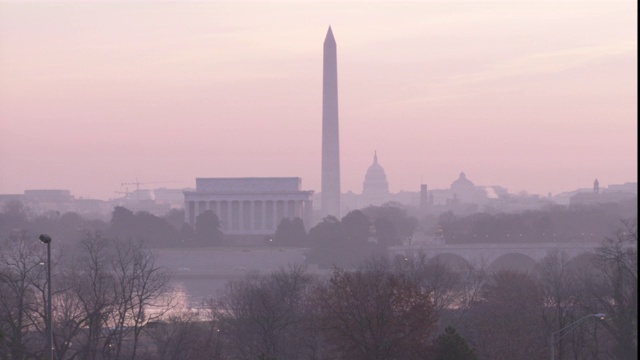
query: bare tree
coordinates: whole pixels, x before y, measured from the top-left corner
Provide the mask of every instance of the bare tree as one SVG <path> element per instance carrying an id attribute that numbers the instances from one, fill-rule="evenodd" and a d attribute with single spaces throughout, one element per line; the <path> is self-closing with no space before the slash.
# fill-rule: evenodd
<path id="1" fill-rule="evenodd" d="M 637 223 L 633 221 L 625 221 L 622 228 L 616 233 L 615 237 L 607 238 L 596 253 L 594 265 L 598 275 L 586 278 L 584 304 L 588 312 L 601 312 L 607 314 L 608 321 L 601 322 L 614 341 L 613 347 L 609 353 L 613 358 L 622 360 L 638 358 L 637 342 L 638 338 L 638 280 L 637 273 L 638 269 L 637 254 Z"/>
<path id="2" fill-rule="evenodd" d="M 567 253 L 556 251 L 551 251 L 536 265 L 534 275 L 543 293 L 544 299 L 544 304 L 542 314 L 543 318 L 547 325 L 549 334 L 565 327 L 584 315 L 582 312 L 576 313 L 580 310 L 578 306 L 579 294 L 577 277 L 570 265 Z M 580 355 L 575 351 L 586 344 L 574 344 L 582 338 L 579 333 L 572 331 L 571 333 L 559 338 L 557 342 L 558 358 L 562 359 L 567 344 L 571 343 L 575 356 Z"/>
<path id="3" fill-rule="evenodd" d="M 548 355 L 548 349 L 546 341 L 548 334 L 541 315 L 544 300 L 542 291 L 533 277 L 526 273 L 502 270 L 492 275 L 482 289 L 480 299 L 471 305 L 467 321 L 468 338 L 474 346 L 479 358 L 488 359 L 541 359 Z"/>
<path id="4" fill-rule="evenodd" d="M 320 309 L 320 326 L 336 358 L 362 359 L 416 359 L 424 357 L 428 348 L 428 340 L 435 328 L 436 318 L 430 294 L 407 275 L 389 271 L 389 264 L 383 260 L 370 263 L 364 268 L 351 272 L 335 268 L 330 279 L 316 289 L 314 294 Z"/>
<path id="5" fill-rule="evenodd" d="M 144 248 L 142 243 L 138 241 L 111 240 L 112 250 L 109 269 L 114 280 L 112 290 L 115 294 L 112 313 L 108 321 L 111 330 L 103 346 L 103 351 L 109 353 L 113 347 L 113 356 L 117 359 L 128 357 L 135 359 L 143 327 L 147 322 L 159 319 L 169 310 L 172 304 L 169 273 L 163 268 L 156 265 L 156 257 L 149 251 Z"/>
<path id="6" fill-rule="evenodd" d="M 57 358 L 73 359 L 77 357 L 84 359 L 123 358 L 125 354 L 131 358 L 135 358 L 142 331 L 147 322 L 161 317 L 170 307 L 171 301 L 168 273 L 156 265 L 154 256 L 137 242 L 114 241 L 103 238 L 98 233 L 89 233 L 83 241 L 80 254 L 63 267 L 55 260 L 53 276 L 55 286 L 52 299 L 55 354 Z M 44 347 L 44 325 L 48 316 L 45 312 L 47 297 L 46 268 L 41 265 L 45 260 L 44 248 L 23 231 L 12 233 L 0 255 L 0 331 L 6 334 L 0 346 L 0 358 L 10 359 L 41 358 Z M 130 344 L 124 352 L 121 348 L 124 342 Z"/>
<path id="7" fill-rule="evenodd" d="M 65 272 L 61 274 L 64 278 L 65 289 L 55 296 L 56 332 L 55 337 L 57 356 L 72 358 L 76 356 L 87 359 L 135 357 L 142 330 L 146 322 L 159 318 L 167 311 L 169 303 L 168 274 L 161 268 L 155 265 L 155 258 L 137 242 L 130 243 L 103 238 L 99 233 L 87 233 L 81 244 L 82 252 L 71 261 Z"/>
<path id="8" fill-rule="evenodd" d="M 446 309 L 451 307 L 458 302 L 461 296 L 460 292 L 461 288 L 461 273 L 455 270 L 440 260 L 440 258 L 428 259 L 423 252 L 413 256 L 400 256 L 395 258 L 393 264 L 394 271 L 407 275 L 420 286 L 424 288 L 431 296 L 433 301 L 434 310 L 438 316 Z"/>
<path id="9" fill-rule="evenodd" d="M 208 336 L 208 331 L 207 324 L 197 319 L 200 315 L 198 311 L 186 309 L 173 311 L 162 320 L 147 324 L 145 328 L 145 332 L 155 345 L 156 351 L 147 354 L 147 358 L 158 360 L 173 359 L 171 360 L 194 359 L 199 355 L 199 346 L 201 342 L 205 341 Z M 212 353 L 208 353 L 206 358 L 211 359 L 215 358 Z"/>
<path id="10" fill-rule="evenodd" d="M 461 280 L 461 286 L 460 297 L 458 300 L 459 309 L 461 309 L 459 317 L 464 318 L 469 308 L 480 299 L 482 290 L 489 279 L 489 276 L 487 270 L 488 265 L 485 259 L 482 259 L 476 263 L 470 264 L 465 268 L 460 268 Z"/>
<path id="11" fill-rule="evenodd" d="M 268 275 L 250 274 L 244 279 L 228 283 L 225 293 L 216 304 L 216 321 L 229 347 L 230 355 L 235 358 L 255 359 L 262 354 L 282 360 L 301 358 L 300 349 L 298 345 L 302 335 L 304 317 L 303 310 L 304 298 L 311 283 L 311 277 L 305 273 L 301 267 L 292 267 L 287 270 L 280 270 Z"/>
<path id="12" fill-rule="evenodd" d="M 52 320 L 53 332 L 53 344 L 56 359 L 73 359 L 80 355 L 80 349 L 82 344 L 80 337 L 86 324 L 87 317 L 84 311 L 81 299 L 77 297 L 73 289 L 73 280 L 74 274 L 67 272 L 59 275 L 56 283 L 63 284 L 63 286 L 56 286 L 56 291 L 53 295 L 52 310 L 54 315 Z"/>
<path id="13" fill-rule="evenodd" d="M 20 359 L 37 356 L 44 350 L 44 320 L 41 316 L 44 304 L 38 296 L 37 288 L 44 288 L 46 283 L 45 268 L 41 263 L 45 257 L 44 248 L 22 230 L 10 234 L 4 250 L 0 255 L 0 328 L 5 335 L 5 339 L 0 345 L 0 356 L 5 359 Z"/>

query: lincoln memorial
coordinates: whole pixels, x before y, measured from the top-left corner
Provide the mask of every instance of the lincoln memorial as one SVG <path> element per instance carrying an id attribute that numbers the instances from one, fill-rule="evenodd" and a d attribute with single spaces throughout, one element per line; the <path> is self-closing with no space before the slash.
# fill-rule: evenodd
<path id="1" fill-rule="evenodd" d="M 273 234 L 280 221 L 285 217 L 290 218 L 298 217 L 302 219 L 307 230 L 311 224 L 312 206 L 311 197 L 314 191 L 301 191 L 301 178 L 295 177 L 283 177 L 279 178 L 196 178 L 196 191 L 190 192 L 184 192 L 185 200 L 185 221 L 194 227 L 196 216 L 207 210 L 211 210 L 219 217 L 221 224 L 221 230 L 228 235 L 263 235 Z"/>

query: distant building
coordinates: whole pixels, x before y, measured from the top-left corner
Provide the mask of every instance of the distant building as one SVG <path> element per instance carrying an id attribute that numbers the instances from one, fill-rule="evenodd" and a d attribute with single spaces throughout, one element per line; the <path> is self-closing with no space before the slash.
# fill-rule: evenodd
<path id="1" fill-rule="evenodd" d="M 579 192 L 569 198 L 569 206 L 584 205 L 588 205 L 610 203 L 618 203 L 631 200 L 637 197 L 637 183 L 614 184 L 609 186 L 605 189 L 600 188 L 597 178 L 594 183 L 593 192 Z"/>
<path id="2" fill-rule="evenodd" d="M 143 191 L 141 190 L 137 193 L 141 194 L 141 197 L 133 196 L 135 197 L 115 199 L 110 201 L 111 207 L 111 211 L 117 206 L 125 207 L 133 212 L 146 212 L 158 216 L 163 216 L 169 212 L 172 208 L 170 204 L 166 203 L 161 203 L 152 198 L 148 198 L 150 191 Z M 182 204 L 184 204 L 184 200 L 182 200 Z M 136 195 L 136 192 L 132 193 Z M 143 197 L 142 195 L 146 193 Z"/>
<path id="3" fill-rule="evenodd" d="M 507 195 L 507 189 L 499 186 L 475 186 L 462 171 L 458 178 L 453 181 L 449 189 L 438 189 L 428 190 L 427 184 L 420 184 L 420 191 L 401 191 L 397 193 L 390 193 L 385 170 L 380 164 L 376 153 L 374 153 L 373 164 L 369 166 L 364 179 L 362 195 L 350 191 L 341 195 L 342 209 L 345 214 L 353 210 L 365 208 L 372 205 L 377 206 L 392 202 L 401 204 L 409 208 L 413 208 L 421 215 L 428 213 L 439 213 L 450 211 L 460 214 L 470 213 L 478 211 L 480 207 Z"/>
<path id="4" fill-rule="evenodd" d="M 37 190 L 25 190 L 24 194 L 26 199 L 29 201 L 37 202 L 60 203 L 69 202 L 74 200 L 74 197 L 71 195 L 69 190 L 63 190 L 39 189 Z"/>
<path id="5" fill-rule="evenodd" d="M 75 211 L 74 196 L 72 196 L 69 190 L 47 189 L 36 189 L 32 190 L 25 190 L 24 193 L 25 204 L 36 214 L 45 213 L 45 212 L 54 211 L 61 213 L 61 214 L 66 212 Z"/>
<path id="6" fill-rule="evenodd" d="M 636 182 L 627 182 L 629 183 L 619 184 L 612 184 L 607 187 L 607 192 L 621 192 L 626 193 L 633 194 L 637 195 L 638 190 L 638 183 Z"/>
<path id="7" fill-rule="evenodd" d="M 389 201 L 389 186 L 384 168 L 378 163 L 377 153 L 374 152 L 373 164 L 369 166 L 368 170 L 367 170 L 363 184 L 362 200 L 362 205 L 366 206 L 373 205 L 377 206 Z"/>
<path id="8" fill-rule="evenodd" d="M 74 211 L 80 215 L 86 218 L 97 219 L 101 219 L 108 222 L 111 217 L 113 210 L 114 206 L 110 202 L 97 199 L 76 199 L 74 202 Z"/>
<path id="9" fill-rule="evenodd" d="M 452 182 L 450 187 L 451 197 L 451 201 L 465 203 L 477 203 L 475 204 L 486 202 L 487 198 L 487 194 L 485 190 L 477 187 L 468 179 L 467 179 L 465 174 L 466 173 L 462 172 L 459 174 L 459 178 Z"/>
<path id="10" fill-rule="evenodd" d="M 314 191 L 301 191 L 301 179 L 297 177 L 267 178 L 257 178 L 196 178 L 196 191 L 184 191 L 185 213 L 185 222 L 194 227 L 197 216 L 207 210 L 212 210 L 218 217 L 221 222 L 221 228 L 225 235 L 269 235 L 274 233 L 280 221 L 285 217 L 289 218 L 300 217 L 308 229 L 311 225 L 312 207 L 311 197 Z"/>
<path id="11" fill-rule="evenodd" d="M 570 206 L 583 205 L 588 205 L 610 203 L 617 203 L 632 199 L 634 196 L 629 195 L 628 193 L 618 192 L 613 192 L 609 193 L 580 193 L 573 195 L 570 199 Z"/>
<path id="12" fill-rule="evenodd" d="M 194 188 L 174 189 L 163 188 L 153 189 L 153 198 L 157 204 L 168 204 L 172 208 L 183 208 L 184 202 L 184 191 L 194 191 Z"/>
<path id="13" fill-rule="evenodd" d="M 427 211 L 429 207 L 430 203 L 430 198 L 428 192 L 428 186 L 425 184 L 421 184 L 420 189 L 420 199 L 419 210 L 421 215 L 424 215 Z"/>
<path id="14" fill-rule="evenodd" d="M 16 201 L 23 202 L 26 200 L 24 194 L 0 194 L 0 206 L 4 207 L 7 203 Z"/>
<path id="15" fill-rule="evenodd" d="M 23 194 L 14 194 L 0 195 L 0 204 L 4 206 L 11 201 L 18 201 L 28 208 L 32 214 L 37 215 L 49 212 L 55 212 L 62 214 L 69 212 L 74 212 L 86 217 L 104 219 L 110 214 L 113 208 L 107 202 L 100 200 L 79 199 L 70 194 L 70 190 L 46 189 L 33 189 L 31 190 L 25 190 Z"/>

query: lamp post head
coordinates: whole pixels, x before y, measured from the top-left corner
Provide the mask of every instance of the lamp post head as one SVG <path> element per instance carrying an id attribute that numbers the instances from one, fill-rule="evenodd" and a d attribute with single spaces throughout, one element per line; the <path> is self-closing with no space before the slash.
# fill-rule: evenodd
<path id="1" fill-rule="evenodd" d="M 591 315 L 600 319 L 600 320 L 604 320 L 606 318 L 606 314 L 602 313 L 595 313 L 597 314 L 593 314 Z"/>
<path id="2" fill-rule="evenodd" d="M 44 243 L 46 244 L 50 244 L 52 240 L 52 239 L 49 235 L 45 234 L 41 234 L 39 237 L 39 240 Z"/>

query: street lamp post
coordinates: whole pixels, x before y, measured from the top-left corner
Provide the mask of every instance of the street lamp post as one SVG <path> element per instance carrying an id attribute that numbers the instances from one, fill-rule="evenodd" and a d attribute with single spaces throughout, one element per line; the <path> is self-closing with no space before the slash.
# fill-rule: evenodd
<path id="1" fill-rule="evenodd" d="M 46 348 L 47 359 L 53 360 L 53 346 L 52 323 L 52 299 L 51 276 L 51 244 L 52 238 L 48 235 L 42 233 L 39 237 L 40 241 L 47 245 L 47 283 L 48 285 L 46 317 L 46 336 L 47 350 Z"/>
<path id="2" fill-rule="evenodd" d="M 562 333 L 563 331 L 568 330 L 573 328 L 580 323 L 592 317 L 595 317 L 601 319 L 605 319 L 606 315 L 602 313 L 591 314 L 587 315 L 572 323 L 566 326 L 551 334 L 550 349 L 550 356 L 551 360 L 554 360 L 554 344 L 564 336 L 569 332 Z M 558 338 L 554 338 L 557 334 L 561 334 Z"/>

